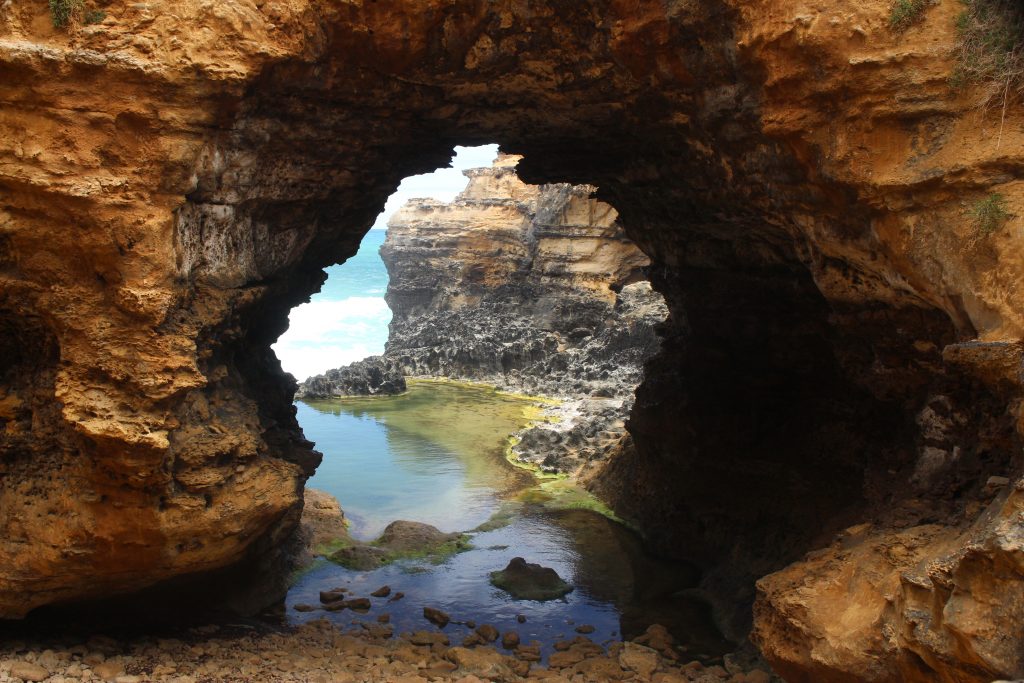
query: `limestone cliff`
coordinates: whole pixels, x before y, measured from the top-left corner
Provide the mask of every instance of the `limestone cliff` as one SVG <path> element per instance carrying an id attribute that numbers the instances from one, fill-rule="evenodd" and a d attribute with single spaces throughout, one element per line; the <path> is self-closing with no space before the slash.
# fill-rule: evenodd
<path id="1" fill-rule="evenodd" d="M 525 157 L 518 170 L 526 182 L 592 184 L 651 262 L 649 276 L 671 311 L 660 353 L 649 365 L 629 425 L 637 449 L 603 480 L 608 494 L 664 549 L 683 548 L 705 568 L 705 591 L 738 627 L 748 621 L 757 577 L 754 633 L 775 666 L 792 681 L 984 681 L 1022 676 L 1021 413 L 1024 256 L 1024 110 L 1014 98 L 998 114 L 978 108 L 985 85 L 950 88 L 959 2 L 932 3 L 904 32 L 891 29 L 889 0 L 819 3 L 802 0 L 603 0 L 587 3 L 456 0 L 237 0 L 233 2 L 101 0 L 102 21 L 55 30 L 44 2 L 0 3 L 0 615 L 20 616 L 37 606 L 116 594 L 232 566 L 242 574 L 297 524 L 302 485 L 318 460 L 293 418 L 291 385 L 268 347 L 286 326 L 288 310 L 318 289 L 323 267 L 347 259 L 400 178 L 442 165 L 453 145 L 494 141 Z M 978 221 L 978 208 L 1002 197 L 998 221 Z"/>
<path id="2" fill-rule="evenodd" d="M 386 299 L 393 313 L 386 354 L 410 375 L 434 375 L 479 380 L 519 390 L 561 396 L 631 394 L 642 377 L 642 363 L 658 349 L 654 328 L 667 314 L 659 295 L 652 293 L 644 271 L 650 260 L 625 237 L 613 208 L 590 197 L 595 187 L 564 185 L 530 186 L 514 175 L 519 156 L 502 155 L 491 168 L 468 170 L 469 185 L 450 203 L 413 199 L 391 217 L 381 255 L 390 275 Z"/>
<path id="3" fill-rule="evenodd" d="M 408 375 L 477 380 L 511 390 L 566 398 L 557 424 L 536 427 L 522 436 L 517 455 L 553 471 L 572 471 L 604 454 L 607 447 L 624 437 L 624 426 L 644 364 L 659 348 L 655 328 L 668 314 L 661 295 L 653 292 L 644 272 L 650 261 L 625 236 L 613 208 L 590 197 L 595 188 L 562 184 L 535 186 L 522 183 L 514 173 L 519 156 L 501 154 L 491 167 L 466 171 L 470 183 L 453 201 L 411 200 L 390 218 L 381 254 L 390 275 L 386 299 L 393 313 L 385 357 Z"/>

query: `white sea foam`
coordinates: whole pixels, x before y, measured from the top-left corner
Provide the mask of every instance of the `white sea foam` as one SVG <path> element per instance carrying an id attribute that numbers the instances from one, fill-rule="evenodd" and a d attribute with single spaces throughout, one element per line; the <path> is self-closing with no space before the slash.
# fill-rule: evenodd
<path id="1" fill-rule="evenodd" d="M 272 347 L 286 370 L 300 380 L 361 359 L 367 356 L 382 353 L 391 312 L 383 298 L 357 296 L 335 301 L 315 300 L 292 309 L 289 318 L 289 328 Z"/>

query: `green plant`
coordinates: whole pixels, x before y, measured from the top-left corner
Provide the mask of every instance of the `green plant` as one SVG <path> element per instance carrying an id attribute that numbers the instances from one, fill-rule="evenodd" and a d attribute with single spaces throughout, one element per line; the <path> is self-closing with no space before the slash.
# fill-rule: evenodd
<path id="1" fill-rule="evenodd" d="M 1007 209 L 1005 197 L 998 193 L 992 193 L 986 198 L 976 201 L 970 209 L 970 213 L 980 233 L 987 235 L 992 233 L 1008 220 L 1010 215 Z"/>
<path id="2" fill-rule="evenodd" d="M 93 9 L 86 12 L 84 16 L 84 22 L 87 24 L 97 24 L 102 22 L 106 17 L 105 11 Z"/>
<path id="3" fill-rule="evenodd" d="M 950 80 L 953 86 L 959 88 L 971 83 L 985 85 L 980 106 L 984 108 L 1001 99 L 1004 111 L 1008 101 L 1024 93 L 1024 5 L 1017 0 L 961 0 L 966 7 L 957 19 L 958 39 L 956 49 L 957 64 Z"/>
<path id="4" fill-rule="evenodd" d="M 82 6 L 82 0 L 48 0 L 52 23 L 55 28 L 62 28 L 67 26 L 73 16 L 81 10 Z"/>
<path id="5" fill-rule="evenodd" d="M 921 18 L 926 8 L 931 4 L 931 0 L 894 0 L 890 8 L 889 23 L 890 29 L 898 32 L 906 30 L 910 26 Z"/>

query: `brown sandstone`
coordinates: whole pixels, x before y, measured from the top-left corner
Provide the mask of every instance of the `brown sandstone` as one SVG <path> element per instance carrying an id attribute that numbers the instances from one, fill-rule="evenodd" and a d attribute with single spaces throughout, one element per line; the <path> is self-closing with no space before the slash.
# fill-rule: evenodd
<path id="1" fill-rule="evenodd" d="M 0 17 L 0 615 L 19 618 L 39 606 L 126 594 L 192 576 L 192 602 L 268 567 L 299 521 L 303 485 L 319 460 L 294 421 L 292 386 L 269 350 L 295 305 L 319 287 L 322 267 L 348 257 L 399 178 L 443 164 L 453 144 L 496 140 L 525 158 L 519 169 L 526 181 L 592 183 L 651 261 L 651 278 L 672 311 L 660 356 L 649 364 L 629 425 L 633 440 L 595 485 L 661 549 L 685 548 L 706 572 L 703 588 L 734 635 L 745 633 L 755 592 L 754 637 L 777 670 L 793 681 L 985 681 L 1023 676 L 1020 431 L 1024 189 L 1022 109 L 1013 102 L 1002 122 L 976 107 L 978 92 L 948 88 L 957 2 L 932 4 L 920 24 L 899 35 L 888 30 L 889 1 L 735 0 L 558 2 L 242 0 L 229 3 L 109 0 L 101 23 L 54 30 L 43 2 L 4 3 Z M 1005 195 L 1011 218 L 988 235 L 970 217 L 970 206 L 995 192 Z M 990 476 L 1008 479 L 998 491 L 985 490 Z"/>

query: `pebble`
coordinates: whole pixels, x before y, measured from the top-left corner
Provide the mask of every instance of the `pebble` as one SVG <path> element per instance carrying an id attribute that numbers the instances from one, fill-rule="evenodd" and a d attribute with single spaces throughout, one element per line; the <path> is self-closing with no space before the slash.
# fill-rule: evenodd
<path id="1" fill-rule="evenodd" d="M 25 681 L 30 681 L 34 682 L 43 681 L 50 676 L 50 671 L 40 665 L 29 662 L 24 662 L 18 661 L 11 666 L 10 675 L 15 678 L 19 678 Z"/>
<path id="2" fill-rule="evenodd" d="M 499 632 L 495 627 L 489 624 L 482 624 L 476 629 L 476 633 L 484 640 L 488 642 L 494 642 L 499 636 Z"/>
<path id="3" fill-rule="evenodd" d="M 389 596 L 391 592 L 390 586 L 385 585 L 369 594 L 373 597 L 383 598 Z"/>
<path id="4" fill-rule="evenodd" d="M 483 623 L 453 647 L 445 633 L 430 629 L 394 637 L 391 625 L 360 621 L 355 627 L 343 628 L 321 617 L 284 632 L 241 631 L 238 627 L 189 636 L 183 640 L 148 638 L 124 642 L 91 640 L 87 647 L 41 647 L 19 643 L 17 651 L 8 643 L 0 643 L 0 682 L 21 680 L 54 683 L 225 683 L 237 681 L 276 681 L 283 683 L 353 683 L 360 681 L 390 681 L 396 683 L 458 682 L 467 683 L 525 678 L 562 683 L 581 683 L 628 680 L 668 683 L 771 683 L 771 674 L 755 669 L 744 670 L 738 658 L 724 658 L 725 667 L 696 661 L 684 666 L 653 648 L 671 638 L 664 629 L 651 627 L 641 638 L 651 645 L 634 642 L 614 643 L 605 648 L 582 635 L 557 642 L 546 667 L 541 665 L 541 645 L 536 640 L 524 645 L 517 630 L 500 634 L 494 626 Z M 504 651 L 492 645 L 499 638 Z"/>
<path id="5" fill-rule="evenodd" d="M 105 661 L 94 665 L 93 670 L 94 674 L 105 680 L 112 680 L 124 672 L 123 665 L 115 661 Z"/>

